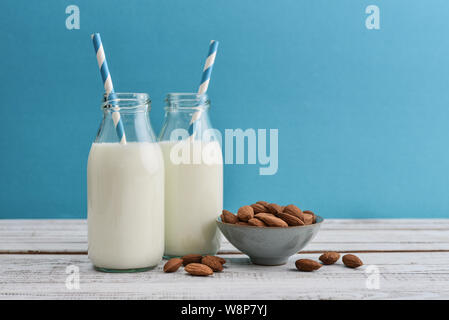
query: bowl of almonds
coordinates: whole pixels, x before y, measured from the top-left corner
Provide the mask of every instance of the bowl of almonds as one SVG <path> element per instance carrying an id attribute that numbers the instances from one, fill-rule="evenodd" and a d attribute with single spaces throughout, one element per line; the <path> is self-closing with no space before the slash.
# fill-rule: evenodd
<path id="1" fill-rule="evenodd" d="M 243 206 L 238 209 L 237 215 L 225 209 L 216 221 L 220 230 L 227 239 L 238 249 L 249 256 L 252 263 L 260 265 L 280 265 L 285 264 L 290 256 L 297 253 L 307 245 L 316 235 L 324 219 L 309 210 L 303 211 L 294 204 L 283 206 L 274 203 L 270 203 L 263 201 L 259 201 L 253 204 Z"/>

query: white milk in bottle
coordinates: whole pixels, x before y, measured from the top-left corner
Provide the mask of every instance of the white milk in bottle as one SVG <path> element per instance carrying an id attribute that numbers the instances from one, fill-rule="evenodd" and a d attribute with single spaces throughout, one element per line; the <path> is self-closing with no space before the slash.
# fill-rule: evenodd
<path id="1" fill-rule="evenodd" d="M 220 246 L 221 237 L 215 221 L 222 211 L 223 207 L 223 162 L 221 148 L 217 138 L 217 133 L 211 127 L 208 116 L 209 102 L 206 95 L 173 93 L 167 96 L 167 102 L 165 122 L 159 139 L 164 158 L 165 170 L 165 255 L 169 257 L 178 256 L 194 253 L 215 255 Z M 191 120 L 194 113 L 200 111 L 200 118 L 192 125 Z"/>
<path id="2" fill-rule="evenodd" d="M 166 231 L 165 246 L 165 255 L 170 256 L 181 256 L 189 253 L 208 254 L 214 254 L 218 251 L 220 244 L 220 239 L 215 220 L 223 208 L 223 170 L 221 149 L 218 142 L 203 143 L 199 141 L 187 142 L 178 144 L 189 144 L 182 150 L 204 148 L 210 149 L 212 155 L 209 163 L 191 164 L 176 164 L 171 161 L 170 154 L 173 147 L 177 147 L 176 142 L 160 142 L 161 148 L 164 156 L 166 193 L 165 208 L 165 227 Z"/>
<path id="3" fill-rule="evenodd" d="M 149 98 L 144 94 L 118 94 L 113 106 L 120 105 L 120 114 L 126 137 L 126 143 L 119 143 L 111 114 L 110 100 L 103 104 L 104 118 L 96 140 L 91 147 L 88 162 L 88 255 L 96 269 L 103 271 L 143 271 L 155 266 L 161 261 L 164 248 L 164 167 L 162 154 L 159 145 L 155 140 L 148 118 Z"/>

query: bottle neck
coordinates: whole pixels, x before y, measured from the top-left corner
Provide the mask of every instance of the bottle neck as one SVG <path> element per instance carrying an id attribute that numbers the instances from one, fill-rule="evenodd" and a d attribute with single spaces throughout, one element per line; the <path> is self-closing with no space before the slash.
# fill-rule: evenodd
<path id="1" fill-rule="evenodd" d="M 149 114 L 151 103 L 148 94 L 142 93 L 113 93 L 108 96 L 104 95 L 102 104 L 103 116 L 103 120 L 97 135 L 95 142 L 100 143 L 106 142 L 111 143 L 119 142 L 117 131 L 117 125 L 122 126 L 125 137 L 127 143 L 132 142 L 155 142 L 156 140 L 149 119 Z"/>
<path id="2" fill-rule="evenodd" d="M 210 122 L 208 113 L 210 106 L 210 102 L 206 94 L 188 93 L 169 93 L 166 99 L 165 116 L 165 120 L 159 139 L 162 140 L 173 140 L 173 136 L 176 136 L 176 141 L 182 137 L 194 137 L 195 140 L 201 140 L 204 132 L 212 129 Z"/>

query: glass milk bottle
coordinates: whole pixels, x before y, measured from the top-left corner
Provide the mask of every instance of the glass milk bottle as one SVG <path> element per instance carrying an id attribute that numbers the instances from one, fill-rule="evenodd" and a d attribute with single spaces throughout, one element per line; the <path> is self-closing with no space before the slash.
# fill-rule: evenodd
<path id="1" fill-rule="evenodd" d="M 88 162 L 88 255 L 97 270 L 115 272 L 123 271 L 128 272 L 147 270 L 157 265 L 161 260 L 164 248 L 164 167 L 162 155 L 149 121 L 150 100 L 148 95 L 143 93 L 116 93 L 114 99 L 104 97 L 102 105 L 103 117 L 97 136 L 91 147 Z M 120 144 L 113 119 L 115 110 L 118 110 L 127 142 Z"/>
<path id="2" fill-rule="evenodd" d="M 220 246 L 220 235 L 217 229 L 215 220 L 221 214 L 223 207 L 223 161 L 221 149 L 221 134 L 212 128 L 208 115 L 210 103 L 206 94 L 186 93 L 171 93 L 167 95 L 165 121 L 159 139 L 164 158 L 165 168 L 165 255 L 169 257 L 180 256 L 193 253 L 215 255 Z"/>

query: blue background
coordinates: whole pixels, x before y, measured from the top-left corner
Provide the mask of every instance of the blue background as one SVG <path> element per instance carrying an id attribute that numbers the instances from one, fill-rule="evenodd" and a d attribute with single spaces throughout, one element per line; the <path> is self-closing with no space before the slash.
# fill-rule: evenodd
<path id="1" fill-rule="evenodd" d="M 99 103 L 103 90 L 90 37 L 91 32 L 101 32 L 115 87 L 120 91 L 149 92 L 153 101 L 151 122 L 158 133 L 163 119 L 163 100 L 166 92 L 195 91 L 198 85 L 209 41 L 214 38 L 221 42 L 209 91 L 212 102 L 212 121 L 222 132 L 226 128 L 279 128 L 279 170 L 275 176 L 259 176 L 259 165 L 226 165 L 225 170 L 225 207 L 232 210 L 257 200 L 267 200 L 284 204 L 295 203 L 304 209 L 309 208 L 328 218 L 407 217 L 449 217 L 449 147 L 449 72 L 448 1 L 371 0 L 367 1 L 339 0 L 275 1 L 209 0 L 127 1 L 48 1 L 1 0 L 0 5 L 0 106 L 1 110 L 0 161 L 0 218 L 86 218 L 86 165 L 88 153 L 101 119 Z M 381 30 L 368 30 L 365 26 L 365 7 L 371 4 L 380 6 Z M 79 5 L 81 15 L 81 30 L 67 30 L 65 8 L 71 4 Z"/>

